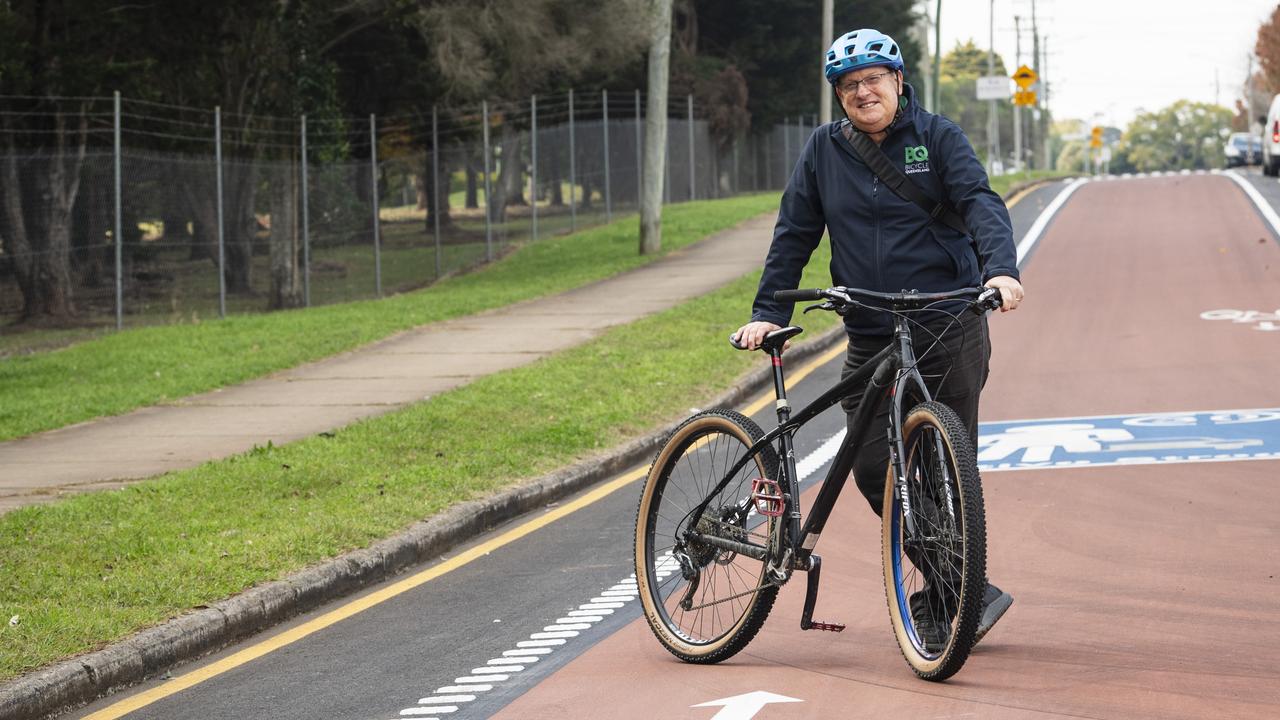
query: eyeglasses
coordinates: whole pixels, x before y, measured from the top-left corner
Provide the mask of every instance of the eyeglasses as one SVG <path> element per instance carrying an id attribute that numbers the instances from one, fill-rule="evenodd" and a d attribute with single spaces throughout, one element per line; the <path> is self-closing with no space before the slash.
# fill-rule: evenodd
<path id="1" fill-rule="evenodd" d="M 852 93 L 856 94 L 859 85 L 865 85 L 870 91 L 875 91 L 882 81 L 887 77 L 896 74 L 892 71 L 869 75 L 858 81 L 850 81 L 838 84 L 837 87 L 842 93 Z"/>

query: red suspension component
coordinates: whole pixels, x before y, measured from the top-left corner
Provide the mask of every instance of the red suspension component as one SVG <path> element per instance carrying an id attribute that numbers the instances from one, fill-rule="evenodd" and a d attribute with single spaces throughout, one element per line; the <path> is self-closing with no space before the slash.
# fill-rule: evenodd
<path id="1" fill-rule="evenodd" d="M 752 496 L 756 511 L 762 516 L 773 517 L 780 517 L 785 512 L 785 503 L 779 484 L 774 480 L 763 478 L 753 479 L 753 487 Z"/>

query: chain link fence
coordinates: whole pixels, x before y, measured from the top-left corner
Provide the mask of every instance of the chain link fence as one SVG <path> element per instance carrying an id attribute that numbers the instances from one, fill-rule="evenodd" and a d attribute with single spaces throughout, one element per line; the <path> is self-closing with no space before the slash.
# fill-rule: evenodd
<path id="1" fill-rule="evenodd" d="M 525 103 L 499 102 L 388 117 L 271 117 L 119 98 L 0 97 L 0 334 L 36 327 L 129 327 L 350 301 L 412 290 L 499 257 L 512 245 L 604 223 L 638 210 L 643 150 L 643 94 L 605 91 L 529 98 Z M 798 117 L 758 134 L 719 138 L 691 96 L 670 101 L 664 202 L 675 203 L 781 189 L 815 121 Z"/>

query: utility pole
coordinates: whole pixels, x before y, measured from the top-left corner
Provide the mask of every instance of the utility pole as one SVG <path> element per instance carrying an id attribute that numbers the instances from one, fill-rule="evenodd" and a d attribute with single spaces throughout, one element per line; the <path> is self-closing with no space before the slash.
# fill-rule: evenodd
<path id="1" fill-rule="evenodd" d="M 989 110 L 988 115 L 987 151 L 988 155 L 988 174 L 993 174 L 995 170 L 995 163 L 1000 158 L 999 139 L 999 124 L 996 100 L 992 99 L 988 101 Z M 994 0 L 990 0 L 989 7 L 989 47 L 987 67 L 989 77 L 995 75 L 994 54 Z"/>
<path id="2" fill-rule="evenodd" d="M 933 82 L 933 99 L 930 111 L 935 114 L 941 114 L 940 101 L 940 70 L 942 50 L 940 29 L 941 23 L 941 8 L 942 0 L 937 0 L 934 22 L 935 42 L 934 64 L 932 68 Z"/>
<path id="3" fill-rule="evenodd" d="M 1050 122 L 1051 118 L 1049 111 L 1049 84 L 1047 79 L 1048 37 L 1047 34 L 1043 41 L 1042 49 L 1043 53 L 1040 80 L 1043 96 L 1042 116 L 1044 125 L 1043 141 L 1044 155 L 1044 169 L 1053 170 L 1054 160 L 1051 156 L 1051 137 L 1052 126 Z"/>
<path id="4" fill-rule="evenodd" d="M 931 58 L 931 53 L 929 39 L 929 33 L 932 22 L 928 6 L 928 0 L 923 0 L 919 20 L 915 28 L 916 37 L 923 52 L 922 65 L 917 75 L 922 79 L 924 85 L 921 104 L 930 112 L 936 112 L 936 108 L 932 106 L 933 92 L 932 68 L 937 58 Z"/>
<path id="5" fill-rule="evenodd" d="M 1020 107 L 1016 102 L 1013 109 L 1014 139 L 1014 172 L 1021 172 L 1023 168 L 1022 147 L 1022 135 Z M 1015 24 L 1016 46 L 1014 67 L 1021 67 L 1020 22 L 1020 16 L 1014 15 Z"/>
<path id="6" fill-rule="evenodd" d="M 820 87 L 819 122 L 824 124 L 832 121 L 832 102 L 833 89 L 827 81 L 823 71 L 819 76 Z M 834 0 L 823 0 L 822 13 L 822 44 L 820 49 L 825 60 L 825 52 L 830 46 L 833 41 L 833 10 Z"/>
<path id="7" fill-rule="evenodd" d="M 1253 61 L 1254 57 L 1252 52 L 1247 54 L 1247 74 L 1245 87 L 1245 91 L 1247 106 L 1247 114 L 1245 131 L 1252 134 L 1253 127 L 1255 120 L 1253 82 Z"/>
<path id="8" fill-rule="evenodd" d="M 1037 90 L 1037 99 L 1033 112 L 1032 125 L 1033 131 L 1030 135 L 1031 156 L 1035 159 L 1036 138 L 1045 138 L 1044 127 L 1046 117 L 1042 107 L 1042 97 L 1045 81 L 1041 73 L 1040 48 L 1036 8 L 1036 0 L 1031 0 L 1033 41 L 1033 61 L 1032 66 L 1038 75 Z M 1047 162 L 1043 158 L 1040 163 L 1032 163 L 1033 167 L 1037 166 L 1043 168 L 1047 166 Z"/>

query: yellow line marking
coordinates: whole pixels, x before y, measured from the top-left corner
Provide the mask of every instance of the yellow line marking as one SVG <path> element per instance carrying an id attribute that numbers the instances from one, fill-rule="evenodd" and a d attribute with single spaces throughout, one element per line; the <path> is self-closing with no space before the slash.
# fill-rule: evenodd
<path id="1" fill-rule="evenodd" d="M 437 578 L 602 499 L 631 483 L 647 475 L 648 469 L 642 466 L 592 490 L 574 500 L 421 572 L 357 599 L 302 624 L 151 689 L 124 699 L 88 716 L 84 720 L 114 720 L 153 703 L 199 684 L 288 645 Z M 843 344 L 837 344 L 836 348 L 817 357 L 791 374 L 790 382 L 797 382 L 845 350 Z M 758 411 L 774 399 L 773 392 L 769 392 L 742 410 L 749 416 Z"/>
<path id="2" fill-rule="evenodd" d="M 1011 208 L 1034 191 L 1039 189 L 1044 186 L 1041 183 L 1033 186 L 1022 189 L 1012 197 L 1005 203 L 1007 208 Z"/>

